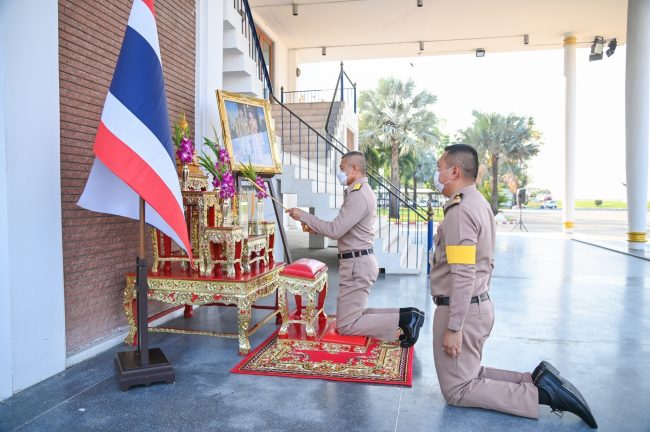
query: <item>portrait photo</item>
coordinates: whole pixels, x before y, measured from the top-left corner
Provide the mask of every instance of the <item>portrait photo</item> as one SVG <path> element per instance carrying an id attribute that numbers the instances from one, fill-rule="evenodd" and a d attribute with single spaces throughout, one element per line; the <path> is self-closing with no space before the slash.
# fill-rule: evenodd
<path id="1" fill-rule="evenodd" d="M 247 165 L 250 163 L 258 173 L 273 174 L 281 172 L 280 165 L 277 159 L 275 137 L 270 127 L 271 122 L 270 105 L 267 100 L 254 98 L 234 93 L 218 90 L 217 96 L 225 147 L 229 154 L 231 162 L 231 168 L 233 172 L 241 171 L 241 164 Z"/>

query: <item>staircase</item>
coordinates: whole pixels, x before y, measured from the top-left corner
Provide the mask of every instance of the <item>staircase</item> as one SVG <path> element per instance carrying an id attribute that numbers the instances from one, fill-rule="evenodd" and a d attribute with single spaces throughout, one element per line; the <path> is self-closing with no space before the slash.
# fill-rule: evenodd
<path id="1" fill-rule="evenodd" d="M 276 134 L 282 143 L 282 151 L 294 157 L 315 160 L 319 163 L 326 163 L 332 148 L 322 139 L 313 133 L 292 115 L 288 115 L 281 104 L 272 104 L 272 113 L 275 123 Z M 301 103 L 285 104 L 287 108 L 324 137 L 327 137 L 325 124 L 331 103 L 327 102 L 317 102 L 315 103 Z M 333 114 L 330 119 L 330 130 L 338 130 L 342 111 L 342 102 L 335 102 L 335 108 L 333 108 Z"/>
<path id="2" fill-rule="evenodd" d="M 229 0 L 223 2 L 224 11 L 223 60 L 223 89 L 228 91 L 256 97 L 264 97 L 264 88 L 259 69 L 259 63 L 255 60 L 256 54 L 249 27 L 247 26 L 241 0 L 233 2 Z"/>

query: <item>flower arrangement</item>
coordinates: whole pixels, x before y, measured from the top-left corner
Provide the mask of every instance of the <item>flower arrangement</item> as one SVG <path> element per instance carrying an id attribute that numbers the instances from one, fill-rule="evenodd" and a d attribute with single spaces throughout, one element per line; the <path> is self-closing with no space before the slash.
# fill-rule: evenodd
<path id="1" fill-rule="evenodd" d="M 216 157 L 216 161 L 213 161 L 212 156 L 204 152 L 199 158 L 199 164 L 213 176 L 213 186 L 219 189 L 221 199 L 227 199 L 232 198 L 235 194 L 235 182 L 234 177 L 230 169 L 230 159 L 226 150 L 220 144 L 215 130 L 215 137 L 214 141 L 204 136 L 204 145 L 211 150 L 212 154 Z"/>
<path id="2" fill-rule="evenodd" d="M 195 151 L 195 147 L 193 142 L 189 136 L 189 125 L 185 117 L 184 112 L 173 125 L 173 140 L 176 150 L 176 155 L 182 164 L 188 164 L 193 162 Z"/>
<path id="3" fill-rule="evenodd" d="M 250 162 L 247 165 L 241 164 L 242 167 L 240 171 L 243 176 L 256 186 L 257 189 L 256 196 L 258 199 L 262 199 L 268 197 L 268 192 L 263 178 L 258 175 Z"/>

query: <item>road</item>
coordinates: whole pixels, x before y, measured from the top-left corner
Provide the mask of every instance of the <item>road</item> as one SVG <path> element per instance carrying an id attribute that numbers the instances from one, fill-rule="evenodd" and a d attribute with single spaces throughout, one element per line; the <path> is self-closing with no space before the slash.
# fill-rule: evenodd
<path id="1" fill-rule="evenodd" d="M 611 237 L 619 240 L 627 238 L 627 210 L 588 210 L 575 210 L 575 224 L 574 233 L 593 235 L 605 238 Z M 523 223 L 529 232 L 562 232 L 562 210 L 534 209 L 524 209 L 521 213 Z M 506 210 L 502 213 L 510 220 L 518 221 L 520 215 L 519 210 Z M 516 225 L 505 224 L 496 226 L 498 232 L 511 232 Z M 648 221 L 650 222 L 650 212 L 648 212 Z M 650 224 L 646 228 L 650 229 Z M 515 231 L 519 230 L 518 226 Z"/>

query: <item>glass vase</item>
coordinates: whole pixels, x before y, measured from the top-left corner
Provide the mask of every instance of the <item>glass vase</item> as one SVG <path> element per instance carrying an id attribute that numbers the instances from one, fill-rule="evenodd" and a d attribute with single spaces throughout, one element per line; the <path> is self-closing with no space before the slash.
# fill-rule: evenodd
<path id="1" fill-rule="evenodd" d="M 264 221 L 264 200 L 260 198 L 257 199 L 256 208 L 256 214 L 255 218 L 258 225 L 259 227 Z"/>
<path id="2" fill-rule="evenodd" d="M 232 209 L 232 205 L 231 198 L 222 198 L 221 203 L 222 226 L 231 226 L 233 221 Z"/>

